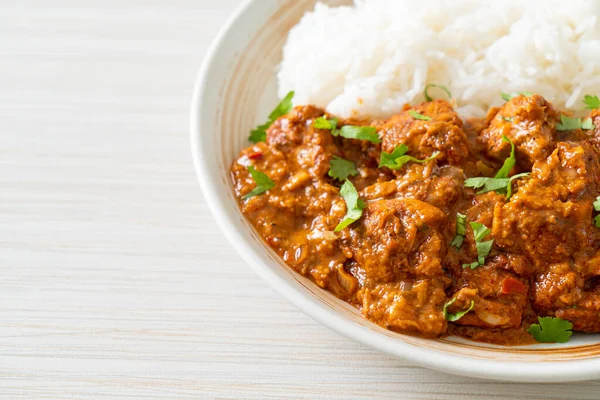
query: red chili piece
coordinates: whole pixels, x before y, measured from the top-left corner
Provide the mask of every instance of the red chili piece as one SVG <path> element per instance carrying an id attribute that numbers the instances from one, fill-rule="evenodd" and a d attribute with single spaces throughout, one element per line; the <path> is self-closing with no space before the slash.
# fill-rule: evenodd
<path id="1" fill-rule="evenodd" d="M 261 158 L 263 154 L 260 152 L 255 152 L 248 155 L 249 160 L 250 159 L 257 159 Z"/>
<path id="2" fill-rule="evenodd" d="M 510 277 L 506 277 L 502 283 L 501 293 L 505 294 L 509 294 L 514 293 L 523 294 L 526 292 L 527 288 L 525 284 L 518 280 Z"/>

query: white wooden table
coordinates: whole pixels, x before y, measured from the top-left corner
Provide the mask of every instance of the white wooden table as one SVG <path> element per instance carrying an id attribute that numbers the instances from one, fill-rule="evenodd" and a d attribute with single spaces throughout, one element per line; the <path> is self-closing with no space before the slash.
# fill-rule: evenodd
<path id="1" fill-rule="evenodd" d="M 0 6 L 0 399 L 45 398 L 144 398 L 167 399 L 194 398 L 319 398 L 490 399 L 600 399 L 600 382 L 546 385 L 506 384 L 456 377 L 411 366 L 338 336 L 296 310 L 264 283 L 238 257 L 220 233 L 203 200 L 194 175 L 188 144 L 188 107 L 196 71 L 214 34 L 240 0 L 3 0 Z"/>

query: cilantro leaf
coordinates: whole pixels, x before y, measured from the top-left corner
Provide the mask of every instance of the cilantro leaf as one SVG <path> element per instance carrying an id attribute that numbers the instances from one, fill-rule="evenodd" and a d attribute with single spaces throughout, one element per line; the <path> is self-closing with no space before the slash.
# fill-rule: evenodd
<path id="1" fill-rule="evenodd" d="M 348 178 L 348 176 L 354 176 L 358 174 L 355 164 L 351 161 L 341 158 L 335 155 L 330 161 L 330 169 L 328 175 L 331 177 L 342 181 Z"/>
<path id="2" fill-rule="evenodd" d="M 466 215 L 457 212 L 457 218 L 456 233 L 450 245 L 459 248 L 460 248 L 464 240 L 464 236 L 466 231 Z"/>
<path id="3" fill-rule="evenodd" d="M 433 101 L 432 97 L 428 94 L 428 89 L 432 87 L 434 88 L 438 88 L 442 90 L 447 94 L 449 98 L 453 98 L 452 97 L 451 93 L 446 86 L 438 84 L 426 84 L 425 88 L 423 93 L 426 101 Z"/>
<path id="4" fill-rule="evenodd" d="M 443 308 L 443 315 L 446 320 L 452 322 L 454 322 L 458 320 L 468 313 L 468 312 L 472 310 L 475 304 L 473 300 L 471 300 L 469 308 L 463 311 L 458 312 L 453 314 L 448 313 L 447 309 L 456 301 L 456 298 L 453 298 L 453 299 L 446 303 Z"/>
<path id="5" fill-rule="evenodd" d="M 570 330 L 574 327 L 571 322 L 559 318 L 549 317 L 538 317 L 539 324 L 532 324 L 527 330 L 534 338 L 537 342 L 552 343 L 564 343 L 568 342 L 573 332 Z"/>
<path id="6" fill-rule="evenodd" d="M 379 167 L 387 167 L 391 168 L 396 165 L 395 162 L 396 159 L 404 155 L 408 151 L 408 147 L 404 144 L 395 147 L 391 154 L 383 151 L 382 150 L 380 157 Z"/>
<path id="7" fill-rule="evenodd" d="M 274 182 L 265 174 L 255 169 L 254 166 L 248 166 L 247 168 L 256 184 L 256 188 L 242 197 L 245 200 L 252 197 L 259 195 L 276 186 Z"/>
<path id="8" fill-rule="evenodd" d="M 328 119 L 319 116 L 313 123 L 313 128 L 330 130 L 332 135 L 336 137 L 339 136 L 350 139 L 366 140 L 377 144 L 382 142 L 379 136 L 375 127 L 344 125 L 341 129 L 337 129 L 338 121 L 336 118 Z"/>
<path id="9" fill-rule="evenodd" d="M 284 98 L 270 114 L 266 123 L 258 126 L 250 132 L 249 140 L 254 143 L 266 141 L 266 130 L 270 127 L 272 123 L 280 117 L 290 112 L 293 108 L 292 99 L 294 95 L 294 91 L 290 91 Z"/>
<path id="10" fill-rule="evenodd" d="M 507 138 L 507 137 L 503 135 L 502 140 L 510 144 L 511 148 L 510 156 L 504 161 L 503 165 L 500 170 L 496 173 L 495 177 L 496 179 L 501 178 L 508 178 L 510 172 L 516 163 L 515 151 L 515 147 L 511 140 Z"/>
<path id="11" fill-rule="evenodd" d="M 313 123 L 313 127 L 317 129 L 322 129 L 329 130 L 333 131 L 337 129 L 338 120 L 336 118 L 328 119 L 327 119 L 323 117 L 318 117 Z M 336 136 L 338 135 L 333 135 Z"/>
<path id="12" fill-rule="evenodd" d="M 364 126 L 360 126 L 344 125 L 339 131 L 339 135 L 345 138 L 352 139 L 364 140 L 369 141 L 376 144 L 381 143 L 379 136 L 375 127 Z M 332 130 L 332 134 L 336 135 Z"/>
<path id="13" fill-rule="evenodd" d="M 600 211 L 600 197 L 599 195 L 593 203 L 593 206 L 595 211 Z M 600 228 L 600 215 L 597 215 L 594 219 L 594 225 L 596 228 Z"/>
<path id="14" fill-rule="evenodd" d="M 469 264 L 463 264 L 463 268 L 470 267 L 468 268 L 474 269 L 481 265 L 485 264 L 485 259 L 491 250 L 494 240 L 487 241 L 483 242 L 482 240 L 491 233 L 491 230 L 484 225 L 480 223 L 476 222 L 470 222 L 469 224 L 473 230 L 476 244 L 477 254 L 477 261 Z"/>
<path id="15" fill-rule="evenodd" d="M 525 92 L 513 92 L 509 93 L 501 92 L 500 95 L 503 100 L 508 101 L 509 101 L 515 97 L 522 95 L 527 97 L 532 96 L 532 93 L 524 91 Z"/>
<path id="16" fill-rule="evenodd" d="M 506 199 L 510 198 L 512 194 L 512 182 L 516 179 L 529 175 L 531 173 L 523 173 L 508 177 L 510 172 L 516 164 L 515 147 L 511 140 L 504 136 L 501 139 L 511 145 L 511 151 L 509 157 L 504 161 L 503 165 L 493 178 L 485 177 L 477 177 L 465 179 L 465 186 L 477 189 L 483 188 L 476 193 L 481 194 L 486 192 L 495 191 L 500 194 L 506 193 Z"/>
<path id="17" fill-rule="evenodd" d="M 476 189 L 483 188 L 476 193 L 480 194 L 492 191 L 504 190 L 509 182 L 508 178 L 501 179 L 485 177 L 474 177 L 466 179 L 464 183 L 466 187 L 470 187 Z"/>
<path id="18" fill-rule="evenodd" d="M 389 167 L 391 168 L 389 169 L 398 169 L 405 165 L 406 163 L 411 162 L 421 163 L 422 164 L 430 161 L 434 159 L 440 154 L 438 150 L 429 157 L 425 159 L 421 160 L 409 155 L 405 155 L 400 157 L 395 160 L 395 164 L 394 168 Z"/>
<path id="19" fill-rule="evenodd" d="M 432 118 L 419 113 L 413 109 L 410 109 L 408 112 L 409 115 L 414 118 L 419 120 L 430 121 L 432 120 Z"/>
<path id="20" fill-rule="evenodd" d="M 469 268 L 473 270 L 480 266 L 479 262 L 477 261 L 471 263 L 465 264 L 462 265 L 463 268 Z"/>
<path id="21" fill-rule="evenodd" d="M 595 95 L 593 96 L 589 95 L 585 95 L 583 100 L 581 101 L 587 106 L 584 108 L 591 109 L 595 109 L 600 108 L 600 99 Z"/>
<path id="22" fill-rule="evenodd" d="M 587 118 L 582 121 L 582 126 L 580 127 L 584 130 L 590 130 L 595 129 L 595 126 L 591 118 Z"/>
<path id="23" fill-rule="evenodd" d="M 484 238 L 491 233 L 491 230 L 488 228 L 483 224 L 476 222 L 471 222 L 469 223 L 474 232 L 474 237 L 477 242 L 481 241 Z"/>
<path id="24" fill-rule="evenodd" d="M 580 129 L 590 130 L 595 128 L 595 126 L 590 118 L 586 118 L 583 122 L 580 118 L 572 118 L 561 114 L 561 122 L 556 124 L 556 131 L 566 131 Z"/>
<path id="25" fill-rule="evenodd" d="M 434 159 L 439 155 L 439 151 L 434 152 L 431 156 L 425 159 L 421 160 L 409 155 L 404 154 L 409 150 L 407 146 L 403 144 L 399 145 L 401 146 L 396 146 L 391 153 L 382 152 L 380 156 L 380 160 L 379 167 L 386 167 L 390 169 L 395 170 L 402 168 L 406 163 L 410 162 L 425 163 L 430 161 Z"/>
<path id="26" fill-rule="evenodd" d="M 522 173 L 514 175 L 513 176 L 509 178 L 509 181 L 506 188 L 506 199 L 508 200 L 512 195 L 512 182 L 515 180 L 520 178 L 529 176 L 531 174 L 528 172 L 526 173 Z"/>
<path id="27" fill-rule="evenodd" d="M 364 202 L 358 197 L 358 193 L 352 183 L 348 180 L 346 180 L 340 189 L 340 194 L 344 200 L 348 209 L 344 218 L 336 227 L 334 231 L 337 232 L 342 230 L 351 224 L 359 219 L 362 215 L 362 211 L 366 206 Z"/>

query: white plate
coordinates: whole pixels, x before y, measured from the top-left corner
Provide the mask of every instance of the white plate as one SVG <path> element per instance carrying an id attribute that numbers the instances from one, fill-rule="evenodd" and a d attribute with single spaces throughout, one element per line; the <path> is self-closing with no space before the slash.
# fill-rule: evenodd
<path id="1" fill-rule="evenodd" d="M 233 194 L 228 170 L 230 165 L 240 150 L 248 145 L 247 137 L 251 128 L 265 120 L 269 112 L 278 102 L 276 95 L 276 72 L 287 31 L 314 5 L 314 1 L 288 0 L 248 0 L 238 9 L 219 34 L 207 56 L 197 79 L 191 107 L 191 145 L 197 174 L 206 200 L 223 232 L 242 257 L 273 287 L 283 296 L 307 314 L 340 334 L 384 352 L 430 368 L 461 375 L 493 379 L 529 382 L 551 382 L 584 380 L 600 377 L 600 335 L 575 334 L 570 343 L 519 347 L 499 347 L 453 338 L 427 340 L 390 332 L 364 319 L 357 310 L 290 270 L 269 247 L 265 245 L 240 212 Z"/>

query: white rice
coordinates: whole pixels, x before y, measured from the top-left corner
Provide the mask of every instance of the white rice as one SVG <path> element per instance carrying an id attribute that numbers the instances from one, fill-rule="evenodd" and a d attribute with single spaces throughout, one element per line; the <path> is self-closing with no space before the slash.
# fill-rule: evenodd
<path id="1" fill-rule="evenodd" d="M 386 117 L 397 112 L 406 103 L 414 104 L 423 101 L 422 89 L 429 83 L 443 84 L 449 88 L 463 116 L 482 116 L 488 107 L 502 104 L 499 92 L 524 91 L 541 94 L 560 108 L 578 110 L 582 107 L 581 100 L 585 94 L 600 94 L 600 0 L 587 0 L 356 0 L 353 6 L 331 8 L 319 3 L 289 33 L 278 78 L 281 98 L 290 90 L 296 90 L 294 104 L 315 104 L 341 116 Z M 440 97 L 443 93 L 431 91 Z"/>

